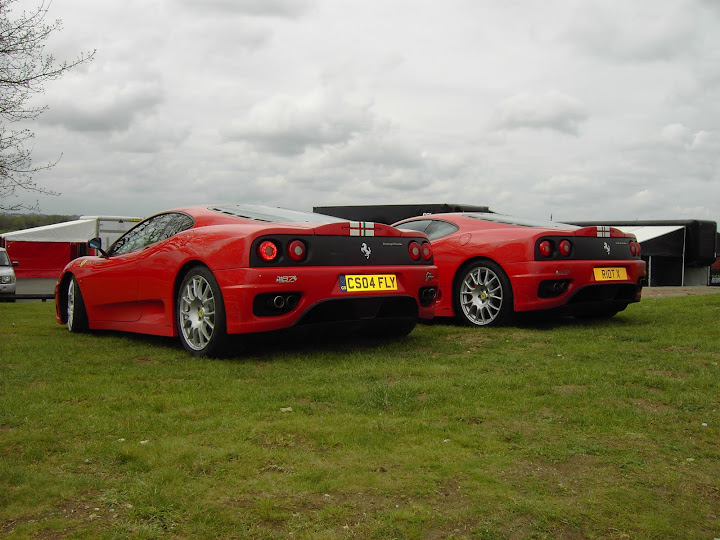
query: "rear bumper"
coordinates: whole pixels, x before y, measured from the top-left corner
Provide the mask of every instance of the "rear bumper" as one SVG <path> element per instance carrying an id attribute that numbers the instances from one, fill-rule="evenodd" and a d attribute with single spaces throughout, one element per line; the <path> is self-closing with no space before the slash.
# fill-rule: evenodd
<path id="1" fill-rule="evenodd" d="M 227 319 L 227 332 L 231 334 L 273 331 L 298 325 L 309 325 L 333 323 L 353 323 L 359 321 L 405 320 L 432 319 L 434 310 L 434 302 L 420 301 L 421 290 L 438 287 L 436 266 L 384 266 L 371 268 L 361 267 L 261 268 L 239 269 L 216 271 L 215 276 L 222 291 Z M 341 289 L 340 275 L 359 274 L 366 275 L 379 273 L 395 275 L 397 280 L 396 291 L 348 292 Z M 291 294 L 294 298 L 292 308 L 275 314 L 258 308 L 257 298 L 272 298 L 276 295 L 287 298 Z"/>
<path id="2" fill-rule="evenodd" d="M 640 300 L 642 288 L 646 279 L 646 263 L 641 260 L 586 261 L 543 262 L 545 261 L 509 264 L 505 268 L 513 285 L 514 306 L 515 312 L 552 309 L 568 305 L 596 303 L 601 304 L 614 303 L 620 307 Z M 602 267 L 625 268 L 628 279 L 608 281 L 599 281 L 595 279 L 593 269 Z"/>

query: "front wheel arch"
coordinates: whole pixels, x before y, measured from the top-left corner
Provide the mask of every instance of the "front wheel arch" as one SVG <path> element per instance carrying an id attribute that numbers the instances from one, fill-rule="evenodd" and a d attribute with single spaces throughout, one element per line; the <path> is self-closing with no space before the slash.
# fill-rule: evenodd
<path id="1" fill-rule="evenodd" d="M 452 292 L 453 298 L 453 309 L 456 320 L 462 324 L 470 326 L 496 326 L 506 324 L 511 321 L 514 314 L 514 297 L 510 280 L 501 265 L 493 260 L 485 257 L 477 257 L 467 261 L 459 267 L 454 276 Z M 499 305 L 495 305 L 496 300 L 490 296 L 482 300 L 476 293 L 473 299 L 474 305 L 470 305 L 470 291 L 463 292 L 463 283 L 472 272 L 479 271 L 481 275 L 486 270 L 490 273 L 486 276 L 493 281 L 492 287 L 494 291 L 499 284 L 501 291 L 501 301 Z M 481 314 L 478 304 L 485 306 Z M 461 299 L 465 297 L 465 302 Z"/>

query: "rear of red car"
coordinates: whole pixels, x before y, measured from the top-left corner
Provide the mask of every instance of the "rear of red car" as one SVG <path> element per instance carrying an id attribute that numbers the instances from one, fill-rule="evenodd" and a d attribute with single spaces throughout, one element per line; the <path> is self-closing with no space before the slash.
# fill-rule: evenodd
<path id="1" fill-rule="evenodd" d="M 609 316 L 623 309 L 630 303 L 639 301 L 646 278 L 646 264 L 641 258 L 640 245 L 634 236 L 611 227 L 600 226 L 568 230 L 546 230 L 535 235 L 532 254 L 528 261 L 504 264 L 513 285 L 516 311 L 547 309 L 565 306 L 571 313 L 582 316 Z"/>
<path id="2" fill-rule="evenodd" d="M 339 222 L 316 226 L 304 231 L 280 226 L 268 228 L 247 237 L 247 265 L 217 268 L 213 272 L 222 290 L 227 316 L 227 329 L 230 334 L 273 330 L 287 327 L 326 324 L 343 325 L 372 324 L 378 328 L 392 328 L 399 332 L 411 330 L 418 319 L 432 319 L 438 281 L 430 244 L 424 236 L 376 223 L 362 222 Z"/>

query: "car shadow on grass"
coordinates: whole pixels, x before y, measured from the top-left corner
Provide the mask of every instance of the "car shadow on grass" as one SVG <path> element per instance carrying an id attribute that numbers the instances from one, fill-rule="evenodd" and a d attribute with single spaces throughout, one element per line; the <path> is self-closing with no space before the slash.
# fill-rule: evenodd
<path id="1" fill-rule="evenodd" d="M 514 313 L 512 320 L 500 326 L 491 328 L 513 328 L 547 330 L 559 328 L 596 326 L 601 325 L 621 325 L 626 324 L 621 313 L 611 317 L 577 317 L 564 313 L 532 312 Z M 430 321 L 423 322 L 422 325 L 429 326 L 447 326 L 481 332 L 490 329 L 490 327 L 474 326 L 463 324 L 450 317 L 437 317 Z"/>
<path id="2" fill-rule="evenodd" d="M 452 318 L 440 317 L 429 321 L 423 321 L 408 335 L 377 332 L 365 325 L 334 324 L 315 327 L 297 327 L 269 332 L 228 336 L 227 343 L 220 354 L 213 355 L 212 358 L 235 360 L 261 360 L 266 361 L 289 354 L 342 353 L 360 352 L 408 342 L 422 332 L 423 327 L 445 326 L 475 332 L 485 332 L 492 329 L 483 327 L 473 327 L 461 324 Z M 554 314 L 530 312 L 515 314 L 512 321 L 502 327 L 530 330 L 549 331 L 560 328 L 599 326 L 622 326 L 627 324 L 620 314 L 610 318 L 578 318 L 565 314 Z M 179 356 L 191 354 L 184 350 L 178 338 L 102 330 L 95 330 L 90 333 L 96 337 L 119 338 L 134 343 L 176 351 Z"/>
<path id="3" fill-rule="evenodd" d="M 325 327 L 295 327 L 279 331 L 230 337 L 230 351 L 234 349 L 240 351 L 236 356 L 240 358 L 249 357 L 267 359 L 275 355 L 280 355 L 288 353 L 296 354 L 335 353 L 347 353 L 374 349 L 379 347 L 405 342 L 413 335 L 398 335 L 377 333 L 367 330 L 363 327 L 354 328 L 346 327 L 331 326 Z"/>
<path id="4" fill-rule="evenodd" d="M 405 341 L 409 338 L 405 335 L 377 335 L 371 332 L 364 333 L 362 328 L 352 329 L 352 326 L 344 325 L 344 327 L 305 327 L 285 329 L 271 332 L 228 336 L 226 345 L 221 353 L 212 356 L 212 358 L 236 360 L 270 359 L 274 356 L 280 356 L 290 353 L 294 354 L 335 353 L 354 352 L 371 349 Z M 176 351 L 180 356 L 184 355 L 191 356 L 183 347 L 178 338 L 104 330 L 93 330 L 88 333 L 97 338 L 114 338 L 128 341 L 133 344 Z"/>

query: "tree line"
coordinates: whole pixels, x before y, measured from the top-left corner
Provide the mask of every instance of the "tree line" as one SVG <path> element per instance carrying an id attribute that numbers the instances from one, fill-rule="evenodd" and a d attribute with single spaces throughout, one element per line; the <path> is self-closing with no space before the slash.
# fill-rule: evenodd
<path id="1" fill-rule="evenodd" d="M 4 233 L 42 226 L 69 221 L 76 219 L 80 216 L 55 215 L 33 214 L 0 214 L 0 236 Z"/>

